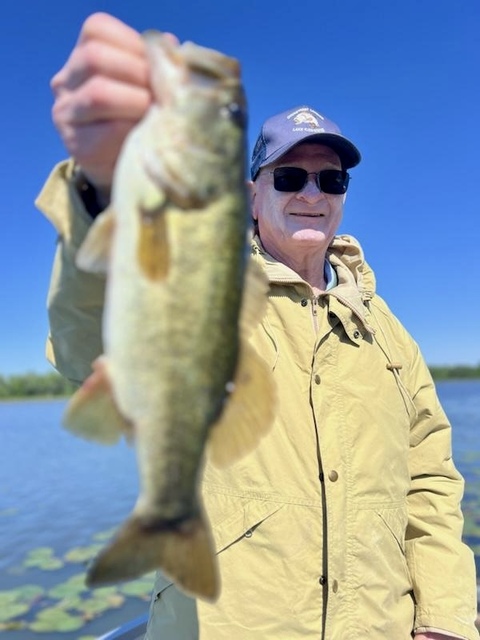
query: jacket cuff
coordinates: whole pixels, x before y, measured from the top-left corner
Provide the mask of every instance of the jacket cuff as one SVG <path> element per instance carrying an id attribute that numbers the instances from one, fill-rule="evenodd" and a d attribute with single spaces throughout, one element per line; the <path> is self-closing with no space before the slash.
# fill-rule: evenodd
<path id="1" fill-rule="evenodd" d="M 59 163 L 54 167 L 34 204 L 52 223 L 64 242 L 69 246 L 76 248 L 80 246 L 93 221 L 93 217 L 88 213 L 77 189 L 75 181 L 76 177 L 74 160 L 70 159 Z"/>

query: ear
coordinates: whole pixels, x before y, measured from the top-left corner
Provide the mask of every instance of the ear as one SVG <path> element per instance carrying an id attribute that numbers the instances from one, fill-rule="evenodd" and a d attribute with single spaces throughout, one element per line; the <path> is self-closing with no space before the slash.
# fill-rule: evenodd
<path id="1" fill-rule="evenodd" d="M 256 184 L 254 181 L 248 180 L 247 179 L 246 183 L 250 196 L 250 201 L 252 218 L 256 221 L 258 217 L 255 211 L 255 206 L 254 206 L 256 195 Z"/>

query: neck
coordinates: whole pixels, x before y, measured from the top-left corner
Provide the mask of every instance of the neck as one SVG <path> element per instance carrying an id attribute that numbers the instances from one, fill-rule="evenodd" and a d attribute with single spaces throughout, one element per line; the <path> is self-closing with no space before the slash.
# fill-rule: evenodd
<path id="1" fill-rule="evenodd" d="M 311 251 L 304 251 L 299 255 L 282 255 L 281 252 L 275 250 L 271 251 L 265 246 L 266 251 L 277 260 L 296 272 L 303 280 L 309 284 L 316 295 L 324 291 L 326 287 L 325 276 L 325 267 L 326 251 L 317 247 Z"/>

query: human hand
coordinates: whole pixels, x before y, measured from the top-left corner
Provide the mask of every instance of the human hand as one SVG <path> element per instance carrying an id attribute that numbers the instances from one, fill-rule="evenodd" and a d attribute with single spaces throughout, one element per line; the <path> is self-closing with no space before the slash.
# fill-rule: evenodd
<path id="1" fill-rule="evenodd" d="M 54 123 L 70 155 L 74 158 L 88 180 L 102 194 L 110 191 L 115 164 L 122 144 L 128 133 L 143 116 L 152 100 L 149 84 L 148 64 L 144 42 L 139 33 L 113 16 L 103 13 L 95 13 L 85 20 L 77 42 L 64 66 L 51 80 L 51 87 L 55 97 L 52 113 Z"/>

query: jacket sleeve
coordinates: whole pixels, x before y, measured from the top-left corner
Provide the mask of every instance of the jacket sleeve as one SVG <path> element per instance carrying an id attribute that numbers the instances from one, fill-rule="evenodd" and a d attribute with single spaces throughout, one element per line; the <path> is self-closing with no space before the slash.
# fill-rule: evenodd
<path id="1" fill-rule="evenodd" d="M 58 232 L 58 236 L 47 301 L 49 328 L 46 349 L 47 358 L 60 373 L 78 385 L 90 374 L 92 361 L 102 353 L 101 325 L 105 286 L 105 277 L 83 272 L 76 267 L 75 260 L 76 253 L 89 229 L 92 219 L 86 211 L 73 183 L 73 160 L 59 163 L 53 170 L 36 201 L 36 205 L 52 223 Z"/>
<path id="2" fill-rule="evenodd" d="M 406 534 L 406 548 L 407 560 L 412 579 L 416 606 L 415 630 L 423 627 L 440 629 L 473 640 L 479 637 L 474 623 L 477 609 L 475 567 L 473 553 L 462 541 L 463 521 L 461 502 L 463 495 L 464 483 L 452 460 L 451 427 L 438 399 L 430 373 L 416 345 L 410 375 L 410 388 L 416 408 L 416 417 L 411 428 L 410 449 L 410 464 L 411 486 L 408 497 L 409 523 Z"/>

